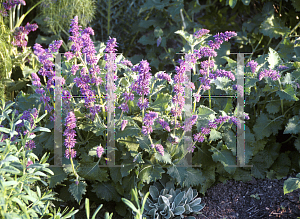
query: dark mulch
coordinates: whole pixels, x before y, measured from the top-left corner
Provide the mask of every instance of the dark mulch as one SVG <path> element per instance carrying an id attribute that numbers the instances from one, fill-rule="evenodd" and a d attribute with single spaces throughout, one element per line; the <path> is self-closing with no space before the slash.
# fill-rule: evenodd
<path id="1" fill-rule="evenodd" d="M 283 190 L 283 185 L 285 180 L 290 177 L 295 177 L 298 173 L 293 173 L 280 180 L 275 179 L 271 180 L 267 178 L 265 179 L 258 179 L 252 178 L 252 180 L 245 183 L 241 181 L 229 180 L 224 184 L 220 182 L 208 189 L 204 196 L 201 194 L 198 196 L 202 198 L 201 202 L 206 204 L 203 210 L 201 211 L 203 215 L 193 215 L 198 219 L 203 219 L 207 218 L 212 219 L 244 219 L 277 218 L 288 219 L 286 218 L 297 219 L 300 215 L 300 203 L 299 199 L 300 195 L 300 189 L 296 190 L 291 193 L 284 195 Z M 104 214 L 106 211 L 113 212 L 114 207 L 110 205 L 106 205 L 98 214 L 96 218 L 100 219 L 104 218 Z M 84 208 L 82 205 L 82 210 L 76 214 L 75 219 L 86 219 Z M 114 213 L 113 219 L 117 219 L 122 218 Z M 257 194 L 258 199 L 249 196 Z M 95 208 L 90 211 L 94 212 Z"/>
<path id="2" fill-rule="evenodd" d="M 200 194 L 203 203 L 207 204 L 201 212 L 206 216 L 197 215 L 195 219 L 204 219 L 205 217 L 212 219 L 222 219 L 255 218 L 290 218 L 295 219 L 300 216 L 300 203 L 299 199 L 300 195 L 300 189 L 296 190 L 291 193 L 284 195 L 283 190 L 283 186 L 285 179 L 296 176 L 296 173 L 289 175 L 282 180 L 258 179 L 252 178 L 252 180 L 245 183 L 233 180 L 228 180 L 225 184 L 220 183 L 208 189 L 204 197 Z M 258 194 L 259 199 L 254 198 L 249 196 Z"/>

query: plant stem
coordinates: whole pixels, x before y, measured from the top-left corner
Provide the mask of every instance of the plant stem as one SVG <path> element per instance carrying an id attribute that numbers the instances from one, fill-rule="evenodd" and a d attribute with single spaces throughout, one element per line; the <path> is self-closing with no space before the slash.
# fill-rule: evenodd
<path id="1" fill-rule="evenodd" d="M 278 45 L 276 46 L 275 50 L 277 50 L 282 42 L 289 36 L 287 35 L 291 35 L 300 25 L 300 22 L 298 22 L 298 23 L 292 30 L 292 31 L 283 38 L 282 39 Z"/>

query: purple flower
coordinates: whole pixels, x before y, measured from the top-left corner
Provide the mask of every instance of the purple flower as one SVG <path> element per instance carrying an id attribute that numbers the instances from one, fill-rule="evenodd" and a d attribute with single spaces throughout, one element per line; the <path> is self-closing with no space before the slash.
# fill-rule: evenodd
<path id="1" fill-rule="evenodd" d="M 142 60 L 139 65 L 137 69 L 139 72 L 138 78 L 132 86 L 132 90 L 136 91 L 140 96 L 147 95 L 151 92 L 150 91 L 149 85 L 151 77 L 151 73 L 149 72 L 151 69 L 147 60 Z"/>
<path id="2" fill-rule="evenodd" d="M 36 73 L 32 73 L 31 76 L 33 80 L 32 83 L 34 86 L 40 87 L 41 86 L 40 79 Z"/>
<path id="3" fill-rule="evenodd" d="M 29 150 L 34 149 L 32 148 L 36 148 L 35 143 L 33 140 L 29 140 L 29 141 L 25 143 L 25 148 Z"/>
<path id="4" fill-rule="evenodd" d="M 159 46 L 162 40 L 161 36 L 159 36 L 159 38 L 157 40 L 157 48 Z"/>
<path id="5" fill-rule="evenodd" d="M 179 93 L 183 93 L 185 89 L 184 88 L 181 84 L 182 83 L 178 83 L 176 84 L 175 84 L 173 89 L 174 93 L 178 94 Z"/>
<path id="6" fill-rule="evenodd" d="M 104 148 L 102 146 L 98 146 L 96 150 L 96 151 L 98 158 L 102 158 L 101 157 L 104 151 Z"/>
<path id="7" fill-rule="evenodd" d="M 201 59 L 203 57 L 215 57 L 217 56 L 217 52 L 213 51 L 215 50 L 209 47 L 203 47 L 205 46 L 199 48 L 201 49 L 198 50 L 194 50 L 195 53 L 198 59 Z"/>
<path id="8" fill-rule="evenodd" d="M 68 148 L 68 149 L 65 150 L 65 156 L 68 160 L 70 158 L 70 154 L 72 159 L 74 159 L 76 156 L 76 151 L 73 149 Z"/>
<path id="9" fill-rule="evenodd" d="M 209 128 L 213 128 L 216 129 L 217 127 L 217 123 L 214 121 L 209 121 L 208 124 Z"/>
<path id="10" fill-rule="evenodd" d="M 217 77 L 227 77 L 234 81 L 235 81 L 235 76 L 230 72 L 232 71 L 228 71 L 221 69 L 222 70 L 218 69 L 217 68 L 216 73 Z"/>
<path id="11" fill-rule="evenodd" d="M 71 68 L 71 73 L 74 75 L 77 73 L 75 72 L 79 70 L 79 65 L 73 65 Z"/>
<path id="12" fill-rule="evenodd" d="M 139 99 L 137 104 L 141 111 L 142 110 L 144 109 L 144 110 L 148 108 L 149 107 L 149 103 L 147 98 L 141 98 L 143 97 L 139 98 Z"/>
<path id="13" fill-rule="evenodd" d="M 73 159 L 76 155 L 76 151 L 74 149 L 70 149 L 73 148 L 75 146 L 76 142 L 75 138 L 74 137 L 76 136 L 76 132 L 74 129 L 76 126 L 76 118 L 74 112 L 69 112 L 65 120 L 65 124 L 66 128 L 65 131 L 63 135 L 66 136 L 65 143 L 66 148 L 67 148 L 65 152 L 65 157 L 69 159 L 70 154 Z"/>
<path id="14" fill-rule="evenodd" d="M 224 33 L 219 33 L 214 36 L 214 43 L 211 39 L 208 43 L 209 46 L 213 49 L 219 49 L 221 44 L 224 42 L 222 41 L 227 41 L 234 36 L 238 36 L 237 35 L 235 32 L 231 31 L 227 31 Z"/>
<path id="15" fill-rule="evenodd" d="M 247 63 L 246 67 L 249 67 L 250 66 L 252 74 L 253 73 L 255 73 L 256 69 L 256 68 L 258 65 L 258 63 L 256 61 L 252 60 L 251 61 Z"/>
<path id="16" fill-rule="evenodd" d="M 199 102 L 201 97 L 201 95 L 196 93 L 193 94 L 193 95 L 196 100 L 196 102 Z"/>
<path id="17" fill-rule="evenodd" d="M 241 125 L 240 120 L 233 116 L 232 116 L 229 121 L 230 124 L 233 123 L 238 126 L 239 130 L 241 127 Z"/>
<path id="18" fill-rule="evenodd" d="M 239 93 L 242 98 L 244 95 L 244 90 L 242 86 L 240 85 L 233 85 L 233 90 L 237 90 Z"/>
<path id="19" fill-rule="evenodd" d="M 129 110 L 129 108 L 127 102 L 123 103 L 122 102 L 121 106 L 118 107 L 123 111 L 128 112 Z"/>
<path id="20" fill-rule="evenodd" d="M 289 69 L 289 67 L 281 65 L 280 65 L 276 68 L 280 71 L 284 71 L 283 70 Z"/>
<path id="21" fill-rule="evenodd" d="M 201 129 L 201 133 L 204 135 L 209 134 L 211 131 L 209 127 L 202 127 Z"/>
<path id="22" fill-rule="evenodd" d="M 150 126 L 142 126 L 142 133 L 145 135 L 151 134 L 153 131 L 152 127 Z"/>
<path id="23" fill-rule="evenodd" d="M 128 124 L 128 120 L 123 120 L 121 124 L 121 131 L 123 131 L 127 125 Z"/>
<path id="24" fill-rule="evenodd" d="M 196 123 L 198 116 L 199 115 L 193 115 L 185 121 L 185 123 L 184 128 L 183 126 L 184 131 L 190 131 L 192 130 L 192 126 Z"/>
<path id="25" fill-rule="evenodd" d="M 259 76 L 259 80 L 263 80 L 261 79 L 265 77 L 270 77 L 273 81 L 278 80 L 281 76 L 278 71 L 274 70 L 269 69 L 271 70 L 264 69 L 266 70 L 261 71 L 260 75 Z"/>
<path id="26" fill-rule="evenodd" d="M 27 168 L 28 166 L 33 164 L 34 163 L 30 160 L 29 160 L 26 165 Z"/>
<path id="27" fill-rule="evenodd" d="M 155 146 L 159 153 L 163 156 L 164 156 L 164 149 L 162 145 L 160 144 L 156 144 Z"/>
<path id="28" fill-rule="evenodd" d="M 171 75 L 166 74 L 168 73 L 162 72 L 160 72 L 156 74 L 156 76 L 158 79 L 167 80 L 169 82 L 173 81 L 172 80 L 170 76 Z"/>
<path id="29" fill-rule="evenodd" d="M 107 45 L 105 51 L 105 52 L 110 53 L 114 53 L 118 50 L 114 48 L 119 46 L 117 46 L 116 38 L 111 38 L 109 35 L 109 40 L 107 41 Z"/>
<path id="30" fill-rule="evenodd" d="M 67 59 L 67 61 L 68 61 L 74 57 L 74 54 L 71 52 L 69 51 L 64 54 L 64 55 Z"/>
<path id="31" fill-rule="evenodd" d="M 134 65 L 131 63 L 132 62 L 126 59 L 122 61 L 121 60 L 121 64 L 127 65 L 127 66 L 131 67 Z"/>
<path id="32" fill-rule="evenodd" d="M 155 121 L 158 117 L 158 114 L 155 112 L 151 111 L 148 113 L 146 113 L 145 118 L 144 116 L 143 122 L 145 126 L 142 126 L 142 133 L 145 135 L 147 135 L 153 132 L 152 126 L 154 123 L 154 119 Z"/>
<path id="33" fill-rule="evenodd" d="M 211 31 L 206 29 L 205 29 L 201 29 L 199 30 L 194 33 L 194 37 L 197 38 L 199 38 L 206 34 L 207 34 Z"/>
<path id="34" fill-rule="evenodd" d="M 25 0 L 8 0 L 4 3 L 3 4 L 4 8 L 7 10 L 12 10 L 10 9 L 16 5 L 20 4 L 25 6 L 26 4 Z"/>
<path id="35" fill-rule="evenodd" d="M 230 119 L 230 116 L 219 116 L 219 118 L 214 120 L 216 124 L 221 124 L 225 122 Z"/>
<path id="36" fill-rule="evenodd" d="M 170 132 L 170 128 L 168 122 L 164 121 L 164 119 L 160 118 L 158 121 L 160 125 L 161 125 L 163 129 L 165 129 L 169 132 Z"/>
<path id="37" fill-rule="evenodd" d="M 59 51 L 59 49 L 61 46 L 63 42 L 62 40 L 57 41 L 56 39 L 53 44 L 50 44 L 48 49 L 46 51 L 49 53 L 55 53 Z"/>
<path id="38" fill-rule="evenodd" d="M 134 99 L 134 94 L 133 93 L 129 93 L 126 91 L 127 92 L 123 93 L 124 98 L 127 102 L 129 100 L 133 101 Z"/>
<path id="39" fill-rule="evenodd" d="M 194 137 L 194 141 L 201 142 L 202 142 L 206 139 L 204 137 L 201 133 L 198 133 L 193 135 Z"/>
<path id="40" fill-rule="evenodd" d="M 15 29 L 14 34 L 13 32 L 14 38 L 14 42 L 11 43 L 14 45 L 20 47 L 25 47 L 27 46 L 27 42 L 25 38 L 29 33 L 29 32 L 37 30 L 38 26 L 37 24 L 31 24 L 27 23 L 25 27 L 21 26 Z"/>

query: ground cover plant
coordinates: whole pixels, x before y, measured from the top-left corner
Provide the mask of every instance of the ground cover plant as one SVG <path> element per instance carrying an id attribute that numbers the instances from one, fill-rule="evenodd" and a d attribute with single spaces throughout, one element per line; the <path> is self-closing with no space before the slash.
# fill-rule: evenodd
<path id="1" fill-rule="evenodd" d="M 260 178 L 282 178 L 293 169 L 299 172 L 299 131 L 297 127 L 299 111 L 298 93 L 299 85 L 299 58 L 297 54 L 297 43 L 295 43 L 295 57 L 290 61 L 284 61 L 277 51 L 269 47 L 269 52 L 247 63 L 245 78 L 246 118 L 250 120 L 246 122 L 246 163 L 255 165 L 250 171 L 246 168 L 231 168 L 226 166 L 236 164 L 236 147 L 235 136 L 236 126 L 242 125 L 236 117 L 235 104 L 231 98 L 223 100 L 216 99 L 212 95 L 243 95 L 243 91 L 235 84 L 236 62 L 228 57 L 222 57 L 228 64 L 224 67 L 216 64 L 215 60 L 218 50 L 223 42 L 236 37 L 236 33 L 229 31 L 211 36 L 208 29 L 200 29 L 193 34 L 180 30 L 175 32 L 187 42 L 182 51 L 188 53 L 179 60 L 174 72 L 168 73 L 161 71 L 153 73 L 147 60 L 143 60 L 133 66 L 124 56 L 116 54 L 117 40 L 113 38 L 95 48 L 90 37 L 94 33 L 92 28 L 79 29 L 77 16 L 72 21 L 70 32 L 71 50 L 66 53 L 62 65 L 64 70 L 61 78 L 55 76 L 53 60 L 63 41 L 55 41 L 46 50 L 36 43 L 33 52 L 40 62 L 41 69 L 31 74 L 31 88 L 35 93 L 20 93 L 16 99 L 16 108 L 25 115 L 35 107 L 50 113 L 39 122 L 53 132 L 39 134 L 34 140 L 30 140 L 27 147 L 40 157 L 46 151 L 53 153 L 54 83 L 61 83 L 63 90 L 63 107 L 65 146 L 64 166 L 60 168 L 50 168 L 55 175 L 49 179 L 49 187 L 57 189 L 62 197 L 70 197 L 79 203 L 86 194 L 95 194 L 100 200 L 117 202 L 116 211 L 122 216 L 130 217 L 125 204 L 121 202 L 121 197 L 129 198 L 130 190 L 135 187 L 145 194 L 155 182 L 163 177 L 174 179 L 177 185 L 184 187 L 194 187 L 203 194 L 217 179 L 223 181 L 229 178 L 246 181 L 250 175 Z M 107 73 L 112 70 L 115 74 L 115 94 L 109 97 L 115 99 L 116 137 L 116 158 L 123 167 L 98 167 L 99 164 L 105 165 L 104 148 L 110 152 L 111 148 L 105 148 L 108 110 L 107 87 L 104 82 L 110 80 Z M 186 87 L 195 91 L 191 118 L 183 116 Z M 293 153 L 283 151 L 276 137 L 280 130 L 288 136 L 288 142 L 293 144 Z M 178 167 L 188 151 L 193 151 L 193 164 L 199 164 L 199 168 Z M 189 131 L 193 133 L 193 145 L 186 149 L 183 141 L 184 133 Z M 188 84 L 184 76 L 186 71 L 195 69 L 192 73 L 192 82 Z M 297 188 L 297 178 L 291 183 L 287 183 L 286 192 Z M 71 95 L 82 95 L 88 98 L 75 98 Z M 206 94 L 210 98 L 202 98 Z"/>

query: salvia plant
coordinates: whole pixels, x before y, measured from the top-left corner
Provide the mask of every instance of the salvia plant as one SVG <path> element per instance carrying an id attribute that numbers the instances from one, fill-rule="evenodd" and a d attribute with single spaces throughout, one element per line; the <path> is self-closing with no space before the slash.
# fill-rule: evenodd
<path id="1" fill-rule="evenodd" d="M 49 132 L 49 129 L 40 127 L 31 127 L 28 116 L 27 118 L 22 118 L 22 114 L 18 115 L 17 111 L 9 109 L 14 103 L 7 104 L 6 106 L 3 98 L 1 104 L 0 127 L 0 199 L 0 218 L 42 218 L 49 215 L 51 218 L 69 218 L 77 212 L 72 210 L 62 217 L 51 217 L 54 215 L 50 212 L 56 211 L 52 202 L 60 199 L 55 197 L 56 193 L 51 190 L 47 189 L 47 178 L 53 173 L 48 167 L 47 159 L 49 158 L 49 154 L 44 154 L 40 160 L 32 151 L 31 146 L 31 142 L 35 137 L 37 132 Z M 23 130 L 27 133 L 15 139 L 17 133 L 15 129 L 17 125 L 24 122 Z M 41 117 L 35 117 L 31 114 L 34 123 L 38 123 L 45 115 L 45 114 Z M 6 121 L 10 127 L 9 129 L 2 125 Z M 63 214 L 68 210 L 66 208 Z"/>
<path id="2" fill-rule="evenodd" d="M 221 44 L 236 36 L 236 32 L 228 31 L 211 36 L 209 30 L 201 29 L 192 34 L 182 31 L 176 31 L 190 44 L 185 49 L 186 55 L 180 59 L 174 73 L 158 72 L 153 77 L 148 60 L 143 60 L 134 65 L 123 56 L 116 54 L 117 40 L 110 37 L 106 46 L 102 44 L 96 48 L 90 37 L 94 32 L 92 28 L 81 29 L 76 16 L 72 21 L 70 30 L 71 50 L 65 53 L 64 70 L 61 77 L 55 76 L 54 59 L 63 41 L 56 41 L 49 45 L 49 49 L 43 49 L 41 45 L 35 43 L 34 52 L 41 64 L 40 72 L 31 74 L 33 94 L 20 94 L 17 99 L 20 108 L 29 108 L 35 113 L 34 107 L 41 101 L 41 110 L 46 110 L 51 115 L 44 118 L 45 126 L 53 129 L 54 113 L 54 82 L 62 86 L 65 146 L 65 155 L 63 165 L 70 164 L 71 168 L 64 167 L 53 169 L 60 177 L 51 179 L 51 188 L 64 181 L 68 186 L 68 190 L 64 189 L 60 192 L 68 191 L 76 201 L 80 202 L 88 186 L 85 179 L 92 183 L 92 190 L 98 198 L 110 201 L 121 202 L 121 196 L 129 199 L 130 188 L 137 187 L 140 191 L 146 185 L 161 179 L 163 175 L 167 175 L 183 187 L 197 186 L 198 191 L 202 193 L 215 181 L 216 171 L 224 178 L 229 175 L 237 180 L 245 180 L 245 170 L 227 167 L 236 164 L 236 154 L 235 127 L 243 127 L 231 100 L 215 100 L 213 95 L 250 95 L 246 100 L 245 111 L 252 114 L 239 115 L 250 121 L 246 126 L 246 163 L 250 161 L 255 166 L 251 174 L 258 178 L 272 174 L 266 170 L 275 164 L 274 168 L 289 157 L 279 154 L 279 144 L 273 144 L 276 150 L 271 152 L 272 148 L 266 145 L 267 139 L 274 140 L 271 134 L 276 134 L 281 124 L 288 123 L 285 133 L 297 135 L 300 131 L 291 129 L 299 117 L 291 117 L 286 113 L 292 110 L 294 114 L 298 113 L 300 107 L 293 103 L 298 100 L 297 95 L 299 73 L 296 69 L 297 63 L 283 64 L 278 53 L 270 48 L 269 53 L 247 63 L 247 71 L 245 75 L 245 94 L 239 85 L 232 83 L 235 81 L 236 61 L 224 56 L 228 63 L 225 67 L 216 66 L 214 59 Z M 99 167 L 98 164 L 106 165 L 105 159 L 99 159 L 114 149 L 100 146 L 107 142 L 105 131 L 108 127 L 108 115 L 115 111 L 116 120 L 115 151 L 116 159 L 123 167 Z M 190 117 L 183 116 L 187 89 L 195 90 Z M 184 158 L 190 152 L 194 152 L 193 161 L 200 164 L 201 168 L 179 167 L 177 165 L 184 163 Z M 52 146 L 45 142 L 53 142 L 52 133 L 46 133 L 38 137 L 37 142 L 50 151 Z M 192 143 L 186 147 L 183 139 L 186 132 L 192 132 Z M 119 204 L 116 210 L 124 215 L 125 205 Z M 193 70 L 192 82 L 187 79 L 186 72 Z M 41 149 L 34 148 L 34 143 L 30 142 L 27 147 L 41 153 Z M 263 105 L 258 105 L 260 96 L 266 99 Z M 41 84 L 40 77 L 47 81 L 46 86 Z M 117 107 L 109 105 L 109 100 L 113 100 Z M 74 95 L 84 96 L 84 99 L 74 98 Z M 277 178 L 285 174 L 277 171 Z M 269 159 L 264 159 L 269 153 L 273 154 Z M 292 71 L 285 75 L 282 82 L 283 72 Z M 264 113 L 265 109 L 270 113 L 269 117 Z M 289 165 L 283 172 L 289 172 Z M 107 94 L 113 89 L 113 94 Z M 208 98 L 202 98 L 207 93 Z M 217 116 L 218 111 L 221 115 Z"/>

